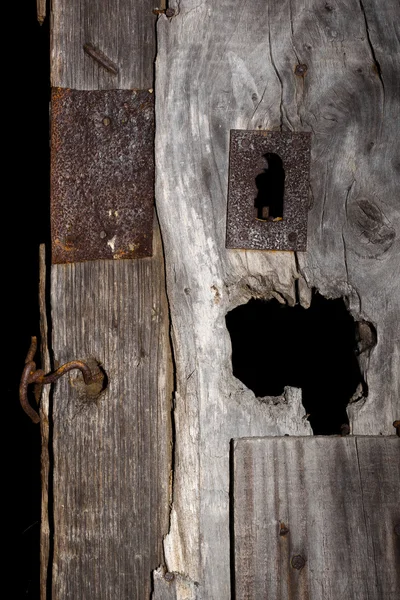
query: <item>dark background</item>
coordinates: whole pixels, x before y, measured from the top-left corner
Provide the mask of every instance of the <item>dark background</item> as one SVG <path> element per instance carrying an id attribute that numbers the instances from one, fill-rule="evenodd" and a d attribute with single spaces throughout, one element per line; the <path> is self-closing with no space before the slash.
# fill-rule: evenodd
<path id="1" fill-rule="evenodd" d="M 49 240 L 49 42 L 49 18 L 41 27 L 36 21 L 36 0 L 8 3 L 2 12 L 3 26 L 2 94 L 4 102 L 2 114 L 3 148 L 3 206 L 5 210 L 2 221 L 2 265 L 6 265 L 5 276 L 3 270 L 3 291 L 5 295 L 5 330 L 2 384 L 6 396 L 2 398 L 4 439 L 3 461 L 5 477 L 3 481 L 3 516 L 7 538 L 2 543 L 4 576 L 2 584 L 2 597 L 12 600 L 22 598 L 32 600 L 39 598 L 40 507 L 40 427 L 32 423 L 19 406 L 18 393 L 19 382 L 31 335 L 39 334 L 38 289 L 38 260 L 39 244 Z"/>

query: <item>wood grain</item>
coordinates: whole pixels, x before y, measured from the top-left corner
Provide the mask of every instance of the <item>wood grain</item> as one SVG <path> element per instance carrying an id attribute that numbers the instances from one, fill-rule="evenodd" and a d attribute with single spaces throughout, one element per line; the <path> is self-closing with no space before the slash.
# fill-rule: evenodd
<path id="1" fill-rule="evenodd" d="M 108 387 L 96 401 L 85 396 L 85 388 L 80 375 L 74 372 L 58 381 L 54 391 L 53 426 L 53 481 L 54 515 L 53 598 L 96 599 L 150 598 L 152 571 L 162 563 L 162 538 L 168 527 L 169 480 L 171 464 L 170 425 L 170 406 L 172 387 L 167 303 L 165 293 L 162 250 L 159 235 L 155 232 L 154 258 L 137 260 L 92 262 L 52 266 L 52 290 L 53 348 L 55 360 L 60 364 L 72 359 L 95 360 L 103 366 L 108 378 Z"/>
<path id="2" fill-rule="evenodd" d="M 396 437 L 380 437 L 284 438 L 259 438 L 237 440 L 234 444 L 234 511 L 235 597 L 244 600 L 267 598 L 271 600 L 311 600 L 347 598 L 354 600 L 395 600 L 400 595 L 400 556 L 397 537 L 393 528 L 400 522 L 400 475 L 399 466 L 400 440 Z M 304 566 L 299 569 L 294 568 L 296 556 L 304 558 Z"/>
<path id="3" fill-rule="evenodd" d="M 52 21 L 51 52 L 51 83 L 53 87 L 63 87 L 81 90 L 114 89 L 147 89 L 153 87 L 153 64 L 155 57 L 155 16 L 152 11 L 156 6 L 152 0 L 117 0 L 53 0 L 51 9 Z M 95 47 L 117 66 L 118 74 L 112 74 L 83 50 L 85 43 Z"/>
<path id="4" fill-rule="evenodd" d="M 50 386 L 43 386 L 40 405 L 41 451 L 41 522 L 40 545 L 40 600 L 46 600 L 48 571 L 51 558 L 51 529 L 50 524 L 51 486 L 51 460 L 50 455 L 51 451 L 50 430 Z M 51 364 L 49 348 L 49 335 L 47 313 L 47 276 L 45 244 L 41 244 L 39 250 L 39 299 L 40 321 L 40 352 L 41 358 L 40 367 L 48 374 L 51 370 Z"/>
<path id="5" fill-rule="evenodd" d="M 163 563 L 162 538 L 168 529 L 172 452 L 170 415 L 173 383 L 173 374 L 169 338 L 169 317 L 165 289 L 164 261 L 158 223 L 155 219 L 152 259 L 94 262 L 53 266 L 51 298 L 54 359 L 59 363 L 78 358 L 100 362 L 108 376 L 108 387 L 96 401 L 89 401 L 79 375 L 72 374 L 59 382 L 54 391 L 52 418 L 53 442 L 53 511 L 54 535 L 51 579 L 53 600 L 150 599 L 153 570 Z M 153 87 L 155 47 L 155 26 L 154 3 L 147 0 L 105 0 L 53 0 L 51 8 L 51 81 L 53 86 L 81 90 L 148 89 Z"/>
<path id="6" fill-rule="evenodd" d="M 175 413 L 177 446 L 171 530 L 165 544 L 168 570 L 182 573 L 199 582 L 198 596 L 218 600 L 230 599 L 229 534 L 229 440 L 238 436 L 310 434 L 300 402 L 295 407 L 283 401 L 276 407 L 272 399 L 263 402 L 232 376 L 230 339 L 225 324 L 225 313 L 251 297 L 276 298 L 290 305 L 300 302 L 307 308 L 313 286 L 328 298 L 344 296 L 355 319 L 373 322 L 378 332 L 378 345 L 359 359 L 370 393 L 349 408 L 352 431 L 358 434 L 393 434 L 392 422 L 400 412 L 400 362 L 399 358 L 400 262 L 399 246 L 400 214 L 398 210 L 399 164 L 395 153 L 399 131 L 398 65 L 400 52 L 394 26 L 400 19 L 398 2 L 390 0 L 383 5 L 376 0 L 331 2 L 275 0 L 241 3 L 225 0 L 216 3 L 185 0 L 169 4 L 177 11 L 173 19 L 159 17 L 156 80 L 156 197 L 166 255 L 167 286 L 171 309 L 177 387 Z M 259 129 L 313 132 L 307 254 L 225 250 L 229 131 L 233 129 Z M 295 75 L 296 64 L 307 64 L 306 75 Z"/>
<path id="7" fill-rule="evenodd" d="M 42 25 L 46 17 L 46 0 L 36 0 L 37 12 L 37 19 L 40 25 Z"/>

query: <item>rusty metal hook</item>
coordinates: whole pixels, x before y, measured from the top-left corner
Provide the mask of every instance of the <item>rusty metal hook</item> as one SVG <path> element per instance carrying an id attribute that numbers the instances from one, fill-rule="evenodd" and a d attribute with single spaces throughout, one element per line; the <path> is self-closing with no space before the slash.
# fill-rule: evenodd
<path id="1" fill-rule="evenodd" d="M 34 359 L 37 349 L 37 339 L 34 335 L 31 339 L 31 344 L 25 362 L 25 366 L 22 373 L 19 389 L 20 404 L 25 412 L 35 424 L 40 422 L 40 416 L 32 407 L 29 403 L 28 398 L 28 386 L 35 383 L 36 389 L 36 398 L 40 397 L 40 393 L 43 385 L 53 383 L 66 373 L 77 368 L 82 372 L 85 384 L 89 385 L 95 382 L 95 378 L 90 368 L 85 362 L 77 360 L 68 362 L 60 367 L 52 373 L 46 375 L 43 370 L 37 369 Z"/>

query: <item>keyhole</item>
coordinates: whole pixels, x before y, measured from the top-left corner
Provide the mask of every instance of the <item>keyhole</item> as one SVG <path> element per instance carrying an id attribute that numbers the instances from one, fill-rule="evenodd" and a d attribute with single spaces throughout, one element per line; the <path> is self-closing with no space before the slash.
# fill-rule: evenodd
<path id="1" fill-rule="evenodd" d="M 265 221 L 271 221 L 283 218 L 283 206 L 284 190 L 285 172 L 283 166 L 282 160 L 276 153 L 266 153 L 263 157 L 266 162 L 266 166 L 261 173 L 256 176 L 255 181 L 258 191 L 257 197 L 255 198 L 256 218 Z"/>

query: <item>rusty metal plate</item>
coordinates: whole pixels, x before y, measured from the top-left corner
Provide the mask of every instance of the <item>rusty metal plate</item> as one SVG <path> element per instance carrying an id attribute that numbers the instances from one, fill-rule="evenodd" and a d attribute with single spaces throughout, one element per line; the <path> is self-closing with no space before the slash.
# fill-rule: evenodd
<path id="1" fill-rule="evenodd" d="M 56 88 L 52 92 L 51 161 L 51 205 L 52 263 L 61 263 L 100 259 L 140 258 L 152 255 L 153 202 L 154 198 L 154 100 L 152 92 L 139 90 L 80 91 Z"/>
<path id="2" fill-rule="evenodd" d="M 229 180 L 226 247 L 261 250 L 283 250 L 306 251 L 311 133 L 286 133 L 263 131 L 232 130 L 230 140 Z M 260 218 L 257 208 L 257 200 L 260 187 L 256 182 L 267 172 L 268 164 L 265 157 L 273 155 L 281 162 L 282 178 L 283 210 L 281 216 Z M 268 198 L 268 182 L 265 191 Z"/>

